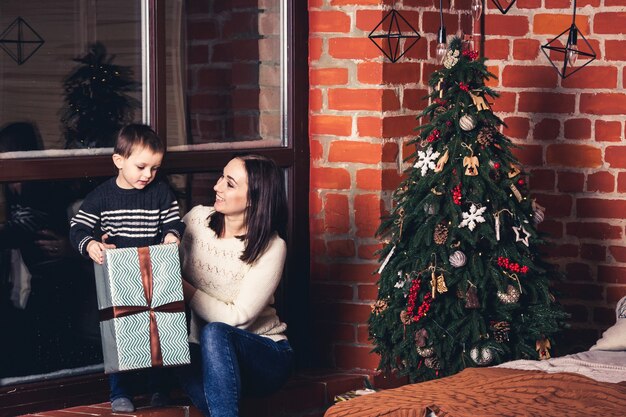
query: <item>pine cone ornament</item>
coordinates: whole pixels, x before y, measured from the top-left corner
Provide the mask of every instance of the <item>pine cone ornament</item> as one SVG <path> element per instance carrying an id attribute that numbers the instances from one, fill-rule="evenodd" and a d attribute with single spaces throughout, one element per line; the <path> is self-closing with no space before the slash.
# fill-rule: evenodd
<path id="1" fill-rule="evenodd" d="M 372 313 L 377 315 L 381 313 L 387 309 L 388 305 L 387 301 L 383 299 L 379 299 L 371 306 L 372 312 Z"/>
<path id="2" fill-rule="evenodd" d="M 416 350 L 419 355 L 423 357 L 429 357 L 434 355 L 434 349 L 431 345 L 431 347 L 417 347 Z"/>
<path id="3" fill-rule="evenodd" d="M 448 236 L 448 228 L 445 224 L 441 223 L 435 227 L 434 234 L 434 242 L 439 245 L 443 245 L 446 241 Z"/>
<path id="4" fill-rule="evenodd" d="M 492 128 L 488 127 L 483 127 L 479 132 L 477 136 L 477 140 L 481 145 L 486 146 L 487 146 L 493 143 L 495 139 L 494 136 L 494 132 Z"/>
<path id="5" fill-rule="evenodd" d="M 440 369 L 440 363 L 439 359 L 435 356 L 431 356 L 433 357 L 429 357 L 424 360 L 424 363 L 426 367 L 437 370 Z"/>
<path id="6" fill-rule="evenodd" d="M 493 332 L 495 341 L 499 343 L 509 342 L 510 323 L 506 321 L 500 321 L 491 323 L 491 328 Z"/>
<path id="7" fill-rule="evenodd" d="M 447 111 L 447 109 L 446 108 L 442 106 L 439 106 L 434 109 L 434 117 L 437 117 L 441 115 Z"/>

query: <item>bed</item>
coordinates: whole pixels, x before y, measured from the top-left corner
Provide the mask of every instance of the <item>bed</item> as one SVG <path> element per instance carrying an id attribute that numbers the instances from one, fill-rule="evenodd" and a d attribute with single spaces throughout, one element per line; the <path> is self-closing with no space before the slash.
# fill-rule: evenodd
<path id="1" fill-rule="evenodd" d="M 356 417 L 471 417 L 494 416 L 565 416 L 569 417 L 582 416 L 626 416 L 626 296 L 618 302 L 616 310 L 617 319 L 615 325 L 608 329 L 589 351 L 543 361 L 517 360 L 493 367 L 469 368 L 453 376 L 421 383 L 412 384 L 359 397 L 336 404 L 327 410 L 325 417 L 351 416 Z"/>

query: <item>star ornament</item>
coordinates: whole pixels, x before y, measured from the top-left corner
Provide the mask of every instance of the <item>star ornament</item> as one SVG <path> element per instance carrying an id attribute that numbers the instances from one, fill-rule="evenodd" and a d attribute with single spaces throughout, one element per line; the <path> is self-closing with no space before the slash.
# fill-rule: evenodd
<path id="1" fill-rule="evenodd" d="M 516 236 L 516 242 L 521 242 L 525 244 L 528 248 L 529 244 L 528 239 L 529 239 L 530 235 L 524 228 L 523 226 L 515 227 L 514 225 L 513 230 Z M 523 235 L 525 237 L 520 237 Z"/>
<path id="2" fill-rule="evenodd" d="M 470 208 L 469 213 L 465 212 L 462 213 L 462 217 L 463 219 L 459 226 L 460 227 L 468 227 L 469 231 L 473 231 L 478 223 L 485 223 L 485 218 L 481 215 L 486 211 L 486 207 L 478 208 L 476 205 L 472 204 Z"/>

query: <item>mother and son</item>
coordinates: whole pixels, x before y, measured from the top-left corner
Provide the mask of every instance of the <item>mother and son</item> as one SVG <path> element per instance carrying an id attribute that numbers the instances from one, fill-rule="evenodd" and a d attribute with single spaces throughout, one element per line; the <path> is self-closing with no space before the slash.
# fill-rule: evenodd
<path id="1" fill-rule="evenodd" d="M 86 197 L 80 209 L 71 222 L 70 239 L 74 247 L 82 254 L 101 264 L 104 250 L 110 248 L 140 247 L 163 243 L 180 243 L 184 297 L 191 311 L 190 338 L 191 365 L 177 369 L 181 384 L 193 403 L 208 417 L 238 416 L 238 406 L 242 393 L 266 394 L 278 389 L 288 379 L 293 359 L 293 352 L 285 335 L 286 327 L 273 308 L 274 294 L 281 278 L 286 255 L 285 241 L 287 206 L 283 175 L 273 160 L 257 155 L 240 156 L 230 160 L 214 187 L 216 198 L 214 207 L 196 206 L 180 220 L 178 204 L 168 184 L 155 178 L 166 150 L 162 141 L 149 126 L 131 123 L 119 132 L 112 159 L 119 173 L 102 184 Z M 133 379 L 126 373 L 109 374 L 111 404 L 114 412 L 132 412 Z M 152 395 L 151 402 L 153 406 L 166 405 L 168 379 L 156 368 L 148 370 Z"/>

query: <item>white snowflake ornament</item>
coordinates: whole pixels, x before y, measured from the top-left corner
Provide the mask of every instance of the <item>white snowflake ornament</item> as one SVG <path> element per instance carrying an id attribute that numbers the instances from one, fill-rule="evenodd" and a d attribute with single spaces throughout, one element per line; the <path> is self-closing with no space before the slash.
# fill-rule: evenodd
<path id="1" fill-rule="evenodd" d="M 433 152 L 433 150 L 430 146 L 426 151 L 427 152 L 422 151 L 418 151 L 418 161 L 414 164 L 414 168 L 421 169 L 421 175 L 425 177 L 425 175 L 429 169 L 435 170 L 436 166 L 436 161 L 440 154 L 439 152 Z"/>
<path id="2" fill-rule="evenodd" d="M 481 223 L 485 222 L 485 218 L 481 215 L 486 211 L 486 207 L 478 208 L 476 205 L 472 204 L 470 208 L 469 213 L 465 212 L 462 213 L 463 220 L 458 227 L 468 227 L 469 231 L 473 231 L 477 224 L 477 223 Z"/>

